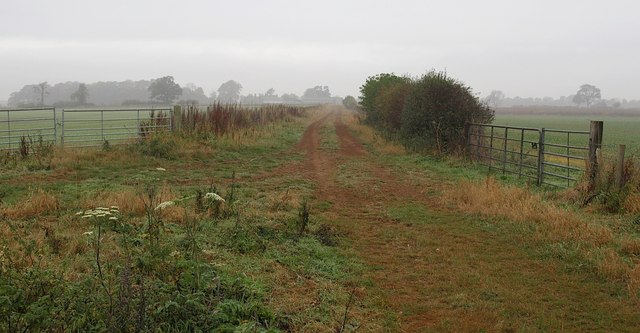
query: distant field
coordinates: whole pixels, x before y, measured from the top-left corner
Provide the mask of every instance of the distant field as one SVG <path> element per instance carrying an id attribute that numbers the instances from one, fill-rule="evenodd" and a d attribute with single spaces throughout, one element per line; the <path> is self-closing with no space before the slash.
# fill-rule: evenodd
<path id="1" fill-rule="evenodd" d="M 96 109 L 94 110 L 104 110 L 104 112 L 75 112 L 71 110 L 65 113 L 65 129 L 67 138 L 65 140 L 65 145 L 99 145 L 105 139 L 116 142 L 137 137 L 139 132 L 138 119 L 145 121 L 150 120 L 150 112 L 145 110 L 117 111 L 110 108 Z M 50 110 L 38 110 L 17 112 L 13 111 L 7 115 L 7 111 L 0 109 L 0 149 L 16 148 L 20 136 L 36 136 L 41 135 L 46 140 L 54 140 L 54 116 Z M 62 110 L 57 108 L 55 121 L 56 125 L 57 142 L 60 142 L 62 131 Z"/>
<path id="2" fill-rule="evenodd" d="M 562 115 L 535 115 L 529 114 L 523 115 L 503 114 L 497 113 L 494 124 L 553 129 L 581 130 L 588 131 L 591 120 L 600 120 L 604 122 L 603 144 L 604 148 L 604 152 L 608 154 L 617 151 L 618 144 L 627 144 L 627 155 L 640 156 L 640 116 L 618 116 L 578 115 L 574 116 Z"/>

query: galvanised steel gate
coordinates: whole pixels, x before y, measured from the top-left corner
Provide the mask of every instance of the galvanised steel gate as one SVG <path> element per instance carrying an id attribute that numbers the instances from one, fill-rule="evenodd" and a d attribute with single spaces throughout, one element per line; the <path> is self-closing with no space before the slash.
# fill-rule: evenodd
<path id="1" fill-rule="evenodd" d="M 76 147 L 87 147 L 100 146 L 106 143 L 112 144 L 123 143 L 129 140 L 144 137 L 152 133 L 171 130 L 171 108 L 109 108 L 99 109 L 94 108 L 90 109 L 62 109 L 62 131 L 61 142 L 63 146 Z"/>
<path id="2" fill-rule="evenodd" d="M 15 109 L 0 109 L 0 150 L 11 150 L 20 148 L 21 140 L 39 140 L 56 143 L 57 139 L 56 113 L 54 108 L 17 108 Z"/>
<path id="3" fill-rule="evenodd" d="M 590 141 L 590 131 L 579 131 L 507 126 L 485 124 L 469 123 L 466 129 L 467 139 L 467 151 L 470 157 L 479 163 L 488 167 L 489 171 L 512 174 L 533 180 L 538 186 L 543 184 L 559 187 L 569 187 L 576 183 L 583 176 L 589 162 L 590 145 L 595 144 L 599 147 L 600 143 Z"/>

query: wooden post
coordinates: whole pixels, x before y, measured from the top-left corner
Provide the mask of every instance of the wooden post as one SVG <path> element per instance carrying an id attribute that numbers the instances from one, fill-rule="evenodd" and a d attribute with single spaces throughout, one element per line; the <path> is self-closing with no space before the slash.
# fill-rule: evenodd
<path id="1" fill-rule="evenodd" d="M 468 159 L 471 155 L 469 154 L 471 146 L 470 129 L 470 124 L 469 122 L 465 122 L 464 129 L 464 139 L 465 141 L 463 149 L 464 154 Z"/>
<path id="2" fill-rule="evenodd" d="M 589 174 L 589 189 L 592 190 L 595 188 L 595 183 L 598 171 L 598 153 L 602 146 L 603 128 L 603 121 L 591 121 L 590 126 L 589 149 L 589 162 L 588 166 Z"/>
<path id="3" fill-rule="evenodd" d="M 173 111 L 172 115 L 171 128 L 172 132 L 180 132 L 182 128 L 182 119 L 181 106 L 179 105 L 175 105 Z"/>
<path id="4" fill-rule="evenodd" d="M 624 159 L 626 146 L 624 144 L 620 144 L 622 145 L 619 145 L 618 157 L 616 171 L 616 186 L 619 191 L 624 185 L 624 181 L 623 177 L 624 173 Z"/>

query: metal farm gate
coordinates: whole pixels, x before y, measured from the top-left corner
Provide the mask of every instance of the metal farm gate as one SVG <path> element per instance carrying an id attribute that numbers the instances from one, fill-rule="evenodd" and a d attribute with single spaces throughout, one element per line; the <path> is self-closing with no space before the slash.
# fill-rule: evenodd
<path id="1" fill-rule="evenodd" d="M 87 147 L 102 146 L 106 141 L 110 144 L 123 143 L 129 140 L 145 137 L 150 134 L 162 131 L 170 131 L 172 127 L 171 108 L 130 108 L 114 109 L 107 108 L 103 109 L 62 109 L 62 126 L 61 145 L 72 147 Z"/>
<path id="2" fill-rule="evenodd" d="M 520 178 L 527 178 L 535 182 L 539 186 L 543 184 L 558 187 L 570 187 L 583 177 L 586 170 L 595 168 L 596 160 L 595 155 L 596 149 L 601 147 L 602 122 L 592 122 L 591 131 L 579 131 L 507 126 L 485 124 L 469 123 L 466 128 L 467 140 L 467 151 L 470 157 L 479 163 L 488 167 L 489 171 L 516 175 Z M 593 123 L 596 123 L 595 130 Z"/>
<path id="3" fill-rule="evenodd" d="M 33 141 L 57 142 L 56 112 L 54 108 L 22 108 L 18 109 L 0 109 L 0 150 L 13 150 L 19 148 L 22 140 Z"/>

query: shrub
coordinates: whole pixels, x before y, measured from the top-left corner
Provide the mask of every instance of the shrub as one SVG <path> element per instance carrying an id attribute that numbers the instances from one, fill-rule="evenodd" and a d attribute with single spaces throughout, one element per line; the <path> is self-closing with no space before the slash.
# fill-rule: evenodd
<path id="1" fill-rule="evenodd" d="M 135 145 L 129 146 L 133 149 L 144 155 L 159 158 L 169 159 L 173 159 L 176 157 L 177 149 L 177 144 L 175 140 L 168 135 L 159 134 L 150 135 L 148 138 L 138 140 Z"/>
<path id="2" fill-rule="evenodd" d="M 470 88 L 463 83 L 447 76 L 446 72 L 439 72 L 431 71 L 413 83 L 411 91 L 407 97 L 402 117 L 401 135 L 404 144 L 409 148 L 421 150 L 432 149 L 440 153 L 445 152 L 452 152 L 462 147 L 464 143 L 464 128 L 466 122 L 491 122 L 493 118 L 493 111 L 488 107 L 480 102 L 478 98 L 473 96 Z"/>
<path id="3" fill-rule="evenodd" d="M 380 125 L 385 130 L 391 133 L 396 133 L 401 129 L 402 117 L 406 98 L 411 90 L 411 83 L 410 78 L 402 77 L 400 81 L 390 82 L 388 86 L 382 91 L 378 95 L 375 100 L 375 106 L 380 118 Z"/>
<path id="4" fill-rule="evenodd" d="M 360 87 L 361 96 L 360 97 L 360 104 L 362 108 L 367 114 L 367 121 L 371 124 L 378 126 L 382 124 L 382 118 L 380 109 L 378 103 L 379 102 L 378 97 L 385 91 L 396 84 L 401 84 L 406 82 L 410 82 L 410 79 L 406 77 L 401 77 L 394 74 L 382 73 L 369 77 L 363 86 Z"/>

